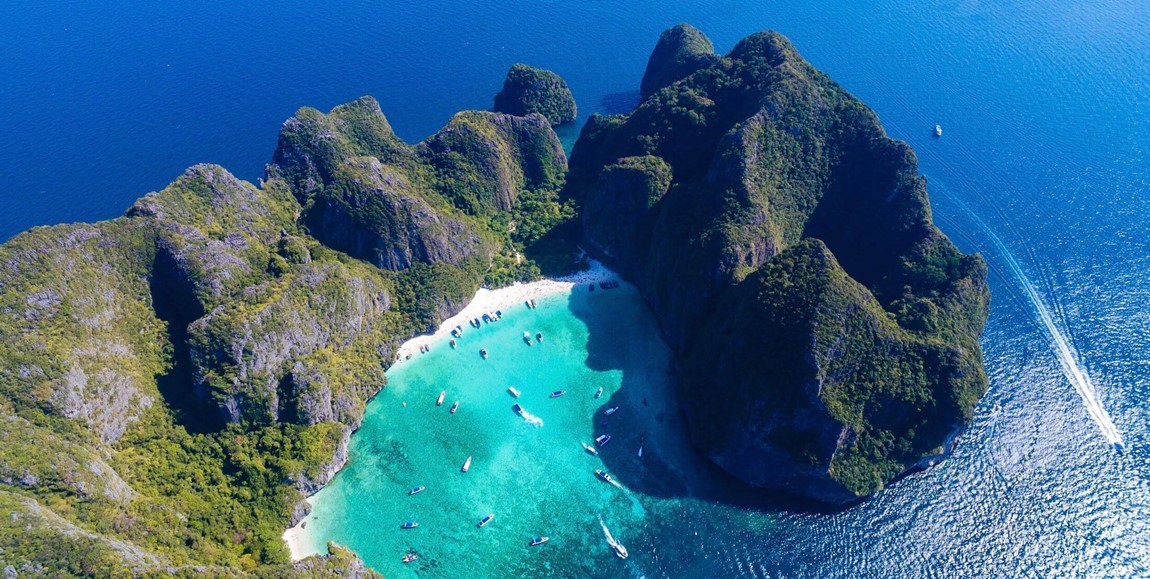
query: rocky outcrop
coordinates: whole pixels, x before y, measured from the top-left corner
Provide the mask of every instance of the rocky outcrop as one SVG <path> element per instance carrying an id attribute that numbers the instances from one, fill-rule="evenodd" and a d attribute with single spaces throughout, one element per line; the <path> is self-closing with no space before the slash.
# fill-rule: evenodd
<path id="1" fill-rule="evenodd" d="M 583 225 L 587 248 L 636 283 L 659 317 L 668 340 L 680 356 L 689 425 L 696 444 L 721 467 L 750 484 L 840 505 L 873 493 L 902 472 L 938 452 L 954 428 L 965 424 L 986 386 L 977 339 L 987 315 L 986 265 L 976 256 L 963 256 L 932 224 L 926 190 L 909 147 L 887 137 L 871 111 L 804 61 L 784 37 L 765 32 L 745 38 L 724 58 L 711 54 L 709 43 L 695 30 L 678 26 L 662 35 L 644 78 L 644 100 L 628 115 L 591 118 L 574 149 L 566 194 L 583 202 Z"/>
<path id="2" fill-rule="evenodd" d="M 513 65 L 507 74 L 501 91 L 494 97 L 494 112 L 520 116 L 538 113 L 542 115 L 553 125 L 561 125 L 575 121 L 577 114 L 577 108 L 575 100 L 565 81 L 552 71 L 540 69 L 519 63 Z"/>
<path id="3" fill-rule="evenodd" d="M 523 117 L 481 112 L 458 113 L 444 128 L 413 148 L 396 139 L 375 100 L 367 98 L 333 109 L 328 115 L 305 107 L 284 124 L 273 162 L 268 168 L 268 179 L 285 178 L 303 206 L 303 221 L 312 235 L 329 246 L 391 270 L 404 270 L 417 263 L 460 265 L 472 258 L 488 263 L 497 249 L 499 232 L 491 231 L 488 217 L 511 208 L 523 189 L 554 188 L 562 181 L 567 162 L 559 142 L 546 120 L 537 115 Z"/>
<path id="4" fill-rule="evenodd" d="M 692 74 L 698 70 L 715 63 L 719 59 L 714 53 L 713 43 L 701 31 L 688 24 L 679 24 L 663 32 L 660 37 L 656 46 L 649 59 L 640 86 L 640 94 L 642 99 L 669 85 Z"/>

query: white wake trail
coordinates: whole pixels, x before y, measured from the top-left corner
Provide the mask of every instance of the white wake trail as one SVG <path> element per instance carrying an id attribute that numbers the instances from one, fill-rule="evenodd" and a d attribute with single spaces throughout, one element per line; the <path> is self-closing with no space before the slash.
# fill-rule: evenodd
<path id="1" fill-rule="evenodd" d="M 1096 423 L 1109 443 L 1120 449 L 1124 440 L 1106 410 L 1097 399 L 1095 387 L 1084 367 L 1079 363 L 1075 351 L 1064 334 L 1058 327 L 1050 311 L 1041 298 L 1036 288 L 1025 274 L 1017 261 L 994 231 L 961 201 L 956 200 L 969 216 L 979 224 L 998 250 L 1017 279 L 1038 313 L 1039 318 L 1053 341 L 1056 353 L 1064 373 L 1082 399 L 1090 416 Z"/>

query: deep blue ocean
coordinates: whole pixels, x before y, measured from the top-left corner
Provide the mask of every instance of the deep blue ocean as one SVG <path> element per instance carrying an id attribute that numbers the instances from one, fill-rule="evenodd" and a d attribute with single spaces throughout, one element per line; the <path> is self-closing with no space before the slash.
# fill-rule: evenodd
<path id="1" fill-rule="evenodd" d="M 890 134 L 913 145 L 929 183 L 936 222 L 966 251 L 981 251 L 991 264 L 992 310 L 983 343 L 991 385 L 972 426 L 943 466 L 899 482 L 863 505 L 832 515 L 763 509 L 762 524 L 728 529 L 719 521 L 680 520 L 684 530 L 701 529 L 695 566 L 647 567 L 650 576 L 891 577 L 948 576 L 1150 576 L 1150 4 L 1142 0 L 964 0 L 624 2 L 331 1 L 318 5 L 296 1 L 53 3 L 11 0 L 0 9 L 0 240 L 36 225 L 119 216 L 138 196 L 163 187 L 191 163 L 216 162 L 253 181 L 271 157 L 279 124 L 300 106 L 328 108 L 366 94 L 375 95 L 399 135 L 413 142 L 428 135 L 461 109 L 489 107 L 509 65 L 520 60 L 564 75 L 579 102 L 582 120 L 596 111 L 619 112 L 633 106 L 645 61 L 661 30 L 688 21 L 708 34 L 722 53 L 748 33 L 773 27 L 789 37 L 805 57 L 874 108 Z M 941 140 L 930 137 L 936 122 L 945 128 Z"/>

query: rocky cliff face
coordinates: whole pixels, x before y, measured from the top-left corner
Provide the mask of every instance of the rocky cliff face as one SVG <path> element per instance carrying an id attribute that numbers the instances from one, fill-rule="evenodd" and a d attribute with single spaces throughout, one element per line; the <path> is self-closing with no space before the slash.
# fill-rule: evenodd
<path id="1" fill-rule="evenodd" d="M 211 164 L 191 167 L 168 187 L 140 198 L 122 218 L 92 225 L 69 225 L 35 229 L 0 246 L 0 459 L 0 503 L 15 493 L 47 515 L 20 523 L 36 544 L 12 543 L 0 532 L 3 561 L 32 561 L 43 544 L 59 551 L 50 571 L 238 573 L 266 564 L 287 563 L 280 534 L 289 521 L 307 510 L 302 496 L 320 489 L 347 459 L 347 440 L 362 418 L 366 401 L 381 389 L 398 343 L 463 308 L 510 237 L 507 229 L 521 194 L 529 192 L 533 202 L 555 195 L 565 176 L 566 158 L 548 122 L 541 115 L 515 116 L 482 112 L 460 113 L 438 134 L 413 147 L 397 139 L 372 98 L 339 106 L 326 116 L 307 108 L 285 123 L 267 178 L 258 188 Z M 353 555 L 334 547 L 331 556 L 264 569 L 269 576 L 375 576 Z"/>
<path id="2" fill-rule="evenodd" d="M 514 64 L 506 76 L 502 90 L 494 98 L 494 108 L 496 112 L 519 116 L 524 116 L 535 113 L 543 115 L 552 125 L 560 125 L 572 122 L 577 118 L 577 108 L 575 100 L 565 81 L 552 71 L 539 69 L 522 64 Z"/>
<path id="3" fill-rule="evenodd" d="M 963 256 L 931 223 L 929 201 L 912 152 L 905 144 L 889 139 L 866 107 L 805 62 L 782 36 L 767 32 L 745 38 L 724 58 L 711 53 L 709 41 L 693 28 L 679 26 L 663 34 L 649 64 L 640 105 L 630 114 L 590 119 L 573 151 L 567 194 L 582 201 L 586 246 L 637 284 L 658 315 L 669 340 L 681 356 L 689 423 L 696 443 L 718 464 L 747 483 L 838 504 L 871 494 L 924 457 L 937 453 L 948 433 L 969 420 L 973 406 L 986 387 L 977 339 L 987 314 L 986 265 L 976 256 Z"/>

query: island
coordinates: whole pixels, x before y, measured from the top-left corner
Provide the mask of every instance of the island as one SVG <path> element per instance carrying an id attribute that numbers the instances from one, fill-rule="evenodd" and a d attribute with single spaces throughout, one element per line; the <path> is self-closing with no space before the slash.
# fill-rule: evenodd
<path id="1" fill-rule="evenodd" d="M 0 245 L 0 538 L 4 562 L 59 575 L 183 574 L 375 577 L 349 550 L 331 543 L 328 555 L 292 562 L 280 534 L 308 514 L 307 497 L 326 484 L 347 460 L 347 444 L 405 340 L 431 331 L 463 308 L 481 286 L 496 287 L 577 269 L 579 246 L 638 286 L 676 354 L 691 437 L 703 454 L 746 484 L 837 505 L 859 500 L 946 452 L 987 386 L 978 341 L 989 303 L 984 261 L 961 253 L 932 223 L 926 188 L 909 146 L 886 137 L 873 112 L 808 64 L 778 33 L 753 34 L 721 57 L 702 33 L 682 24 L 662 35 L 643 78 L 641 103 L 629 114 L 591 117 L 568 159 L 551 126 L 575 118 L 574 102 L 561 78 L 517 64 L 492 111 L 461 111 L 439 131 L 415 145 L 398 139 L 375 99 L 365 97 L 324 112 L 304 107 L 283 124 L 274 156 L 259 184 L 247 183 L 216 165 L 193 165 L 161 191 L 146 194 L 116 220 L 33 228 Z"/>

